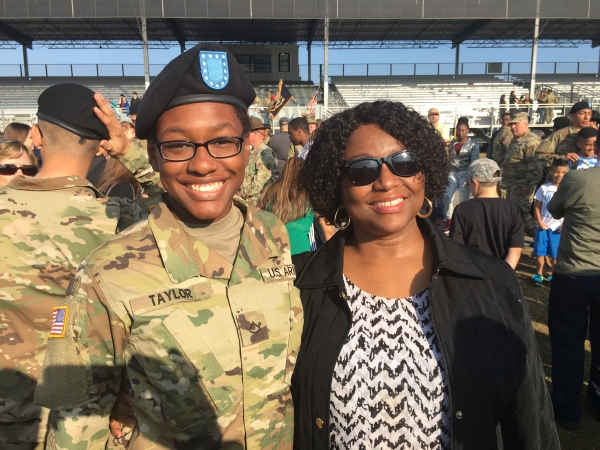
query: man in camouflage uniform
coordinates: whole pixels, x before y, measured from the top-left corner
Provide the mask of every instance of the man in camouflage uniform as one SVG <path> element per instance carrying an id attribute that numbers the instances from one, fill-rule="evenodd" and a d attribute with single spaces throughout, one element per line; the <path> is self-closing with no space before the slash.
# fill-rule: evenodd
<path id="1" fill-rule="evenodd" d="M 492 159 L 498 163 L 499 165 L 503 163 L 507 148 L 512 140 L 513 136 L 509 123 L 511 117 L 510 113 L 504 113 L 501 118 L 502 122 L 502 127 L 496 135 L 493 140 L 492 145 Z"/>
<path id="2" fill-rule="evenodd" d="M 592 126 L 590 122 L 592 114 L 591 104 L 585 100 L 574 104 L 569 112 L 572 123 L 572 126 L 561 129 L 553 133 L 546 141 L 542 142 L 536 151 L 536 157 L 540 160 L 539 177 L 542 175 L 543 166 L 549 166 L 555 158 L 561 158 L 576 162 L 578 158 L 577 135 L 581 128 Z"/>
<path id="3" fill-rule="evenodd" d="M 554 116 L 554 109 L 553 105 L 558 103 L 558 98 L 553 94 L 552 89 L 548 89 L 548 92 L 545 98 L 545 104 L 549 106 L 543 106 L 546 110 L 545 115 L 545 123 L 548 124 L 552 123 Z"/>
<path id="4" fill-rule="evenodd" d="M 249 204 L 255 207 L 264 189 L 276 179 L 276 173 L 278 161 L 277 157 L 272 149 L 264 143 L 265 135 L 269 128 L 262 123 L 260 119 L 253 117 L 251 119 L 251 131 L 247 139 L 252 147 L 250 151 L 249 162 L 246 168 L 244 180 L 241 187 L 241 196 Z"/>
<path id="5" fill-rule="evenodd" d="M 81 448 L 102 450 L 110 438 L 106 432 L 109 414 L 121 386 L 128 391 L 139 424 L 128 444 L 129 449 L 163 449 L 186 448 L 197 450 L 222 448 L 292 450 L 294 412 L 289 384 L 300 344 L 303 318 L 299 293 L 292 283 L 295 278 L 286 226 L 272 214 L 256 210 L 234 195 L 243 181 L 249 151 L 242 141 L 251 129 L 246 111 L 254 98 L 254 89 L 232 54 L 218 44 L 202 43 L 176 58 L 151 82 L 135 125 L 138 136 L 149 139 L 149 154 L 167 192 L 151 209 L 151 216 L 97 249 L 80 265 L 77 276 L 57 314 L 71 318 L 56 326 L 63 337 L 51 338 L 36 396 L 38 402 L 53 409 L 47 450 Z"/>
<path id="6" fill-rule="evenodd" d="M 529 130 L 528 113 L 520 112 L 511 116 L 510 124 L 513 138 L 508 147 L 504 159 L 500 165 L 502 169 L 502 188 L 506 190 L 506 197 L 520 206 L 524 214 L 525 232 L 531 236 L 535 236 L 536 223 L 531 215 L 530 210 L 536 185 L 539 179 L 538 173 L 536 169 L 535 150 L 542 140 Z"/>
<path id="7" fill-rule="evenodd" d="M 32 127 L 34 143 L 44 154 L 44 166 L 35 178 L 17 178 L 0 190 L 0 341 L 2 349 L 0 380 L 0 449 L 43 449 L 49 411 L 34 404 L 33 395 L 47 346 L 47 337 L 51 330 L 52 308 L 60 304 L 79 263 L 94 249 L 110 239 L 118 231 L 141 219 L 144 212 L 140 207 L 124 200 L 104 197 L 84 178 L 99 147 L 116 156 L 129 148 L 129 143 L 106 101 L 85 87 L 71 83 L 49 87 L 39 98 L 39 124 Z M 153 173 L 142 150 L 134 146 L 122 159 L 147 188 Z M 93 109 L 97 105 L 102 109 L 102 122 L 95 116 Z"/>

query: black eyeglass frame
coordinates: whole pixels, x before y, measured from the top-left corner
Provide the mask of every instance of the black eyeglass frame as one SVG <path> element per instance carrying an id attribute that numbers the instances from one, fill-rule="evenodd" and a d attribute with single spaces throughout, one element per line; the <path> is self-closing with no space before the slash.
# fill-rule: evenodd
<path id="1" fill-rule="evenodd" d="M 345 169 L 352 183 L 357 186 L 364 186 L 373 183 L 379 178 L 383 164 L 385 163 L 392 172 L 397 176 L 406 178 L 414 176 L 421 172 L 421 169 L 418 163 L 416 152 L 408 150 L 402 150 L 383 158 L 373 158 L 375 157 L 362 158 L 344 163 L 342 167 Z M 357 162 L 368 161 L 374 161 L 378 163 L 376 176 L 370 183 L 359 184 L 354 181 L 351 174 L 351 166 Z M 405 162 L 416 162 L 416 172 L 408 174 L 399 174 L 394 168 L 392 162 L 392 158 L 402 153 L 407 153 L 411 159 Z"/>
<path id="2" fill-rule="evenodd" d="M 13 173 L 8 174 L 4 174 L 0 173 L 0 175 L 12 175 L 16 174 L 19 169 L 20 169 L 23 174 L 24 176 L 25 174 L 24 170 L 35 170 L 35 174 L 26 176 L 35 176 L 39 171 L 38 167 L 34 165 L 29 165 L 19 166 L 12 164 L 0 164 L 0 171 L 2 171 L 2 169 L 10 169 L 14 171 Z"/>
<path id="3" fill-rule="evenodd" d="M 160 142 L 155 142 L 155 145 L 164 161 L 179 162 L 190 161 L 196 154 L 198 147 L 204 147 L 210 156 L 216 159 L 223 159 L 232 157 L 237 155 L 241 152 L 245 138 L 238 136 L 223 136 L 201 143 L 197 143 L 184 140 L 176 140 Z M 172 143 L 191 144 L 193 147 L 193 152 L 190 157 L 183 159 L 173 159 L 165 157 L 161 148 L 165 144 L 170 144 Z M 210 143 L 226 139 L 238 139 L 237 152 L 226 156 L 216 156 L 211 153 L 208 146 Z"/>

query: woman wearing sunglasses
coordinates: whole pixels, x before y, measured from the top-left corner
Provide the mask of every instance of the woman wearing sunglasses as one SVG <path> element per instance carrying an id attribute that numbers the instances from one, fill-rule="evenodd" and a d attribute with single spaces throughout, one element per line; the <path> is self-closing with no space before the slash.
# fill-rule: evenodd
<path id="1" fill-rule="evenodd" d="M 32 177 L 36 175 L 38 171 L 38 161 L 34 153 L 19 141 L 5 140 L 0 142 L 0 187 L 8 185 L 12 179 L 18 176 Z"/>
<path id="2" fill-rule="evenodd" d="M 381 449 L 497 449 L 501 438 L 506 449 L 560 448 L 528 309 L 516 277 L 510 266 L 477 250 L 452 242 L 425 219 L 431 212 L 433 200 L 442 196 L 447 184 L 449 168 L 443 140 L 421 115 L 399 103 L 382 101 L 363 104 L 333 116 L 316 131 L 310 152 L 299 176 L 299 184 L 306 192 L 315 212 L 341 229 L 316 252 L 297 255 L 294 261 L 305 314 L 302 344 L 292 381 L 295 414 L 295 448 L 306 450 L 358 448 Z"/>

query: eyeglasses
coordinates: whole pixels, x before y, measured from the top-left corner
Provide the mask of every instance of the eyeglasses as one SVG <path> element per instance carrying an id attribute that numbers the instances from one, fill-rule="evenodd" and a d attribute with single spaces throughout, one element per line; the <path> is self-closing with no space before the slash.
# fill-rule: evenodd
<path id="1" fill-rule="evenodd" d="M 377 180 L 380 174 L 383 163 L 386 163 L 392 172 L 399 177 L 410 177 L 420 173 L 420 168 L 417 159 L 416 153 L 409 151 L 403 150 L 383 158 L 363 158 L 346 163 L 342 166 L 348 173 L 351 181 L 354 185 L 361 186 L 370 184 Z"/>
<path id="2" fill-rule="evenodd" d="M 239 137 L 226 136 L 217 138 L 201 143 L 195 143 L 187 141 L 174 141 L 158 142 L 155 144 L 164 160 L 171 161 L 186 161 L 192 159 L 196 153 L 198 147 L 202 147 L 206 148 L 210 156 L 216 159 L 226 158 L 234 156 L 240 153 L 242 148 L 242 144 L 245 138 Z"/>
<path id="3" fill-rule="evenodd" d="M 38 172 L 38 167 L 33 165 L 18 166 L 11 164 L 0 164 L 0 175 L 15 175 L 20 168 L 23 175 L 26 176 L 31 177 L 35 176 Z"/>
<path id="4" fill-rule="evenodd" d="M 439 113 L 432 113 L 430 114 L 428 115 L 430 116 L 439 116 Z"/>

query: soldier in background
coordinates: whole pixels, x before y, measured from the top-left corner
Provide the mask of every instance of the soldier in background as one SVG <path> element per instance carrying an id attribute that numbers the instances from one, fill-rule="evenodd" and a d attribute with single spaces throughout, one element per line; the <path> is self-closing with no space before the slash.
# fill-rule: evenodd
<path id="1" fill-rule="evenodd" d="M 543 167 L 551 164 L 552 160 L 559 157 L 570 161 L 577 161 L 578 157 L 577 155 L 579 150 L 577 146 L 578 133 L 581 128 L 589 127 L 592 114 L 591 104 L 586 101 L 581 101 L 574 104 L 569 112 L 572 124 L 573 125 L 562 129 L 555 132 L 545 141 L 540 145 L 536 151 L 536 157 L 540 160 L 538 171 L 540 176 L 542 175 Z"/>
<path id="2" fill-rule="evenodd" d="M 513 135 L 509 124 L 511 116 L 510 113 L 504 113 L 501 117 L 502 126 L 495 136 L 492 140 L 492 146 L 491 144 L 492 151 L 490 155 L 486 155 L 487 158 L 492 159 L 499 164 L 502 164 L 507 149 L 513 137 Z"/>
<path id="3" fill-rule="evenodd" d="M 52 337 L 52 310 L 61 304 L 70 281 L 83 258 L 123 229 L 142 218 L 145 211 L 135 204 L 116 198 L 107 199 L 84 178 L 96 153 L 106 151 L 123 162 L 131 170 L 138 169 L 135 175 L 147 188 L 155 179 L 142 150 L 134 146 L 123 156 L 130 144 L 110 107 L 102 96 L 78 84 L 55 84 L 39 96 L 38 123 L 32 127 L 33 140 L 44 156 L 44 166 L 34 178 L 17 177 L 0 190 L 0 306 L 2 321 L 0 336 L 2 342 L 0 380 L 0 446 L 3 450 L 43 448 L 46 434 L 49 410 L 34 404 L 34 390 L 40 374 L 49 336 Z"/>
<path id="4" fill-rule="evenodd" d="M 36 397 L 37 402 L 52 408 L 48 450 L 81 448 L 102 450 L 111 437 L 106 433 L 110 411 L 122 386 L 128 392 L 139 424 L 129 442 L 127 449 L 202 449 L 292 450 L 294 409 L 289 387 L 303 329 L 301 299 L 293 283 L 295 276 L 286 226 L 271 213 L 259 211 L 235 196 L 242 183 L 249 150 L 244 142 L 251 128 L 247 110 L 255 98 L 253 87 L 231 53 L 218 44 L 201 43 L 171 61 L 150 85 L 144 97 L 136 125 L 136 136 L 148 140 L 149 155 L 167 192 L 151 208 L 151 216 L 100 247 L 81 263 L 76 277 L 57 312 L 72 319 L 54 325 L 64 336 L 51 339 Z"/>
<path id="5" fill-rule="evenodd" d="M 554 109 L 552 105 L 558 103 L 558 98 L 554 95 L 553 91 L 549 87 L 545 100 L 546 107 L 545 118 L 545 124 L 549 124 L 553 122 L 554 114 Z"/>
<path id="6" fill-rule="evenodd" d="M 271 127 L 263 124 L 259 118 L 251 117 L 251 130 L 248 136 L 247 140 L 251 147 L 249 157 L 249 161 L 245 171 L 245 177 L 240 190 L 241 196 L 249 204 L 255 207 L 265 187 L 272 183 L 276 178 L 275 172 L 276 172 L 278 161 L 277 157 L 272 149 L 264 143 L 265 135 Z"/>
<path id="7" fill-rule="evenodd" d="M 529 120 L 526 112 L 520 112 L 511 116 L 510 125 L 513 137 L 507 149 L 501 165 L 503 177 L 502 187 L 506 192 L 506 198 L 518 204 L 524 213 L 525 231 L 529 236 L 534 236 L 537 225 L 530 212 L 533 197 L 539 178 L 535 156 L 536 149 L 542 140 L 529 130 Z"/>
<path id="8" fill-rule="evenodd" d="M 289 118 L 285 117 L 281 117 L 279 120 L 279 131 L 272 136 L 270 140 L 269 145 L 275 153 L 278 161 L 275 176 L 278 178 L 289 156 L 290 150 L 292 146 L 291 142 L 289 138 L 288 129 Z"/>

